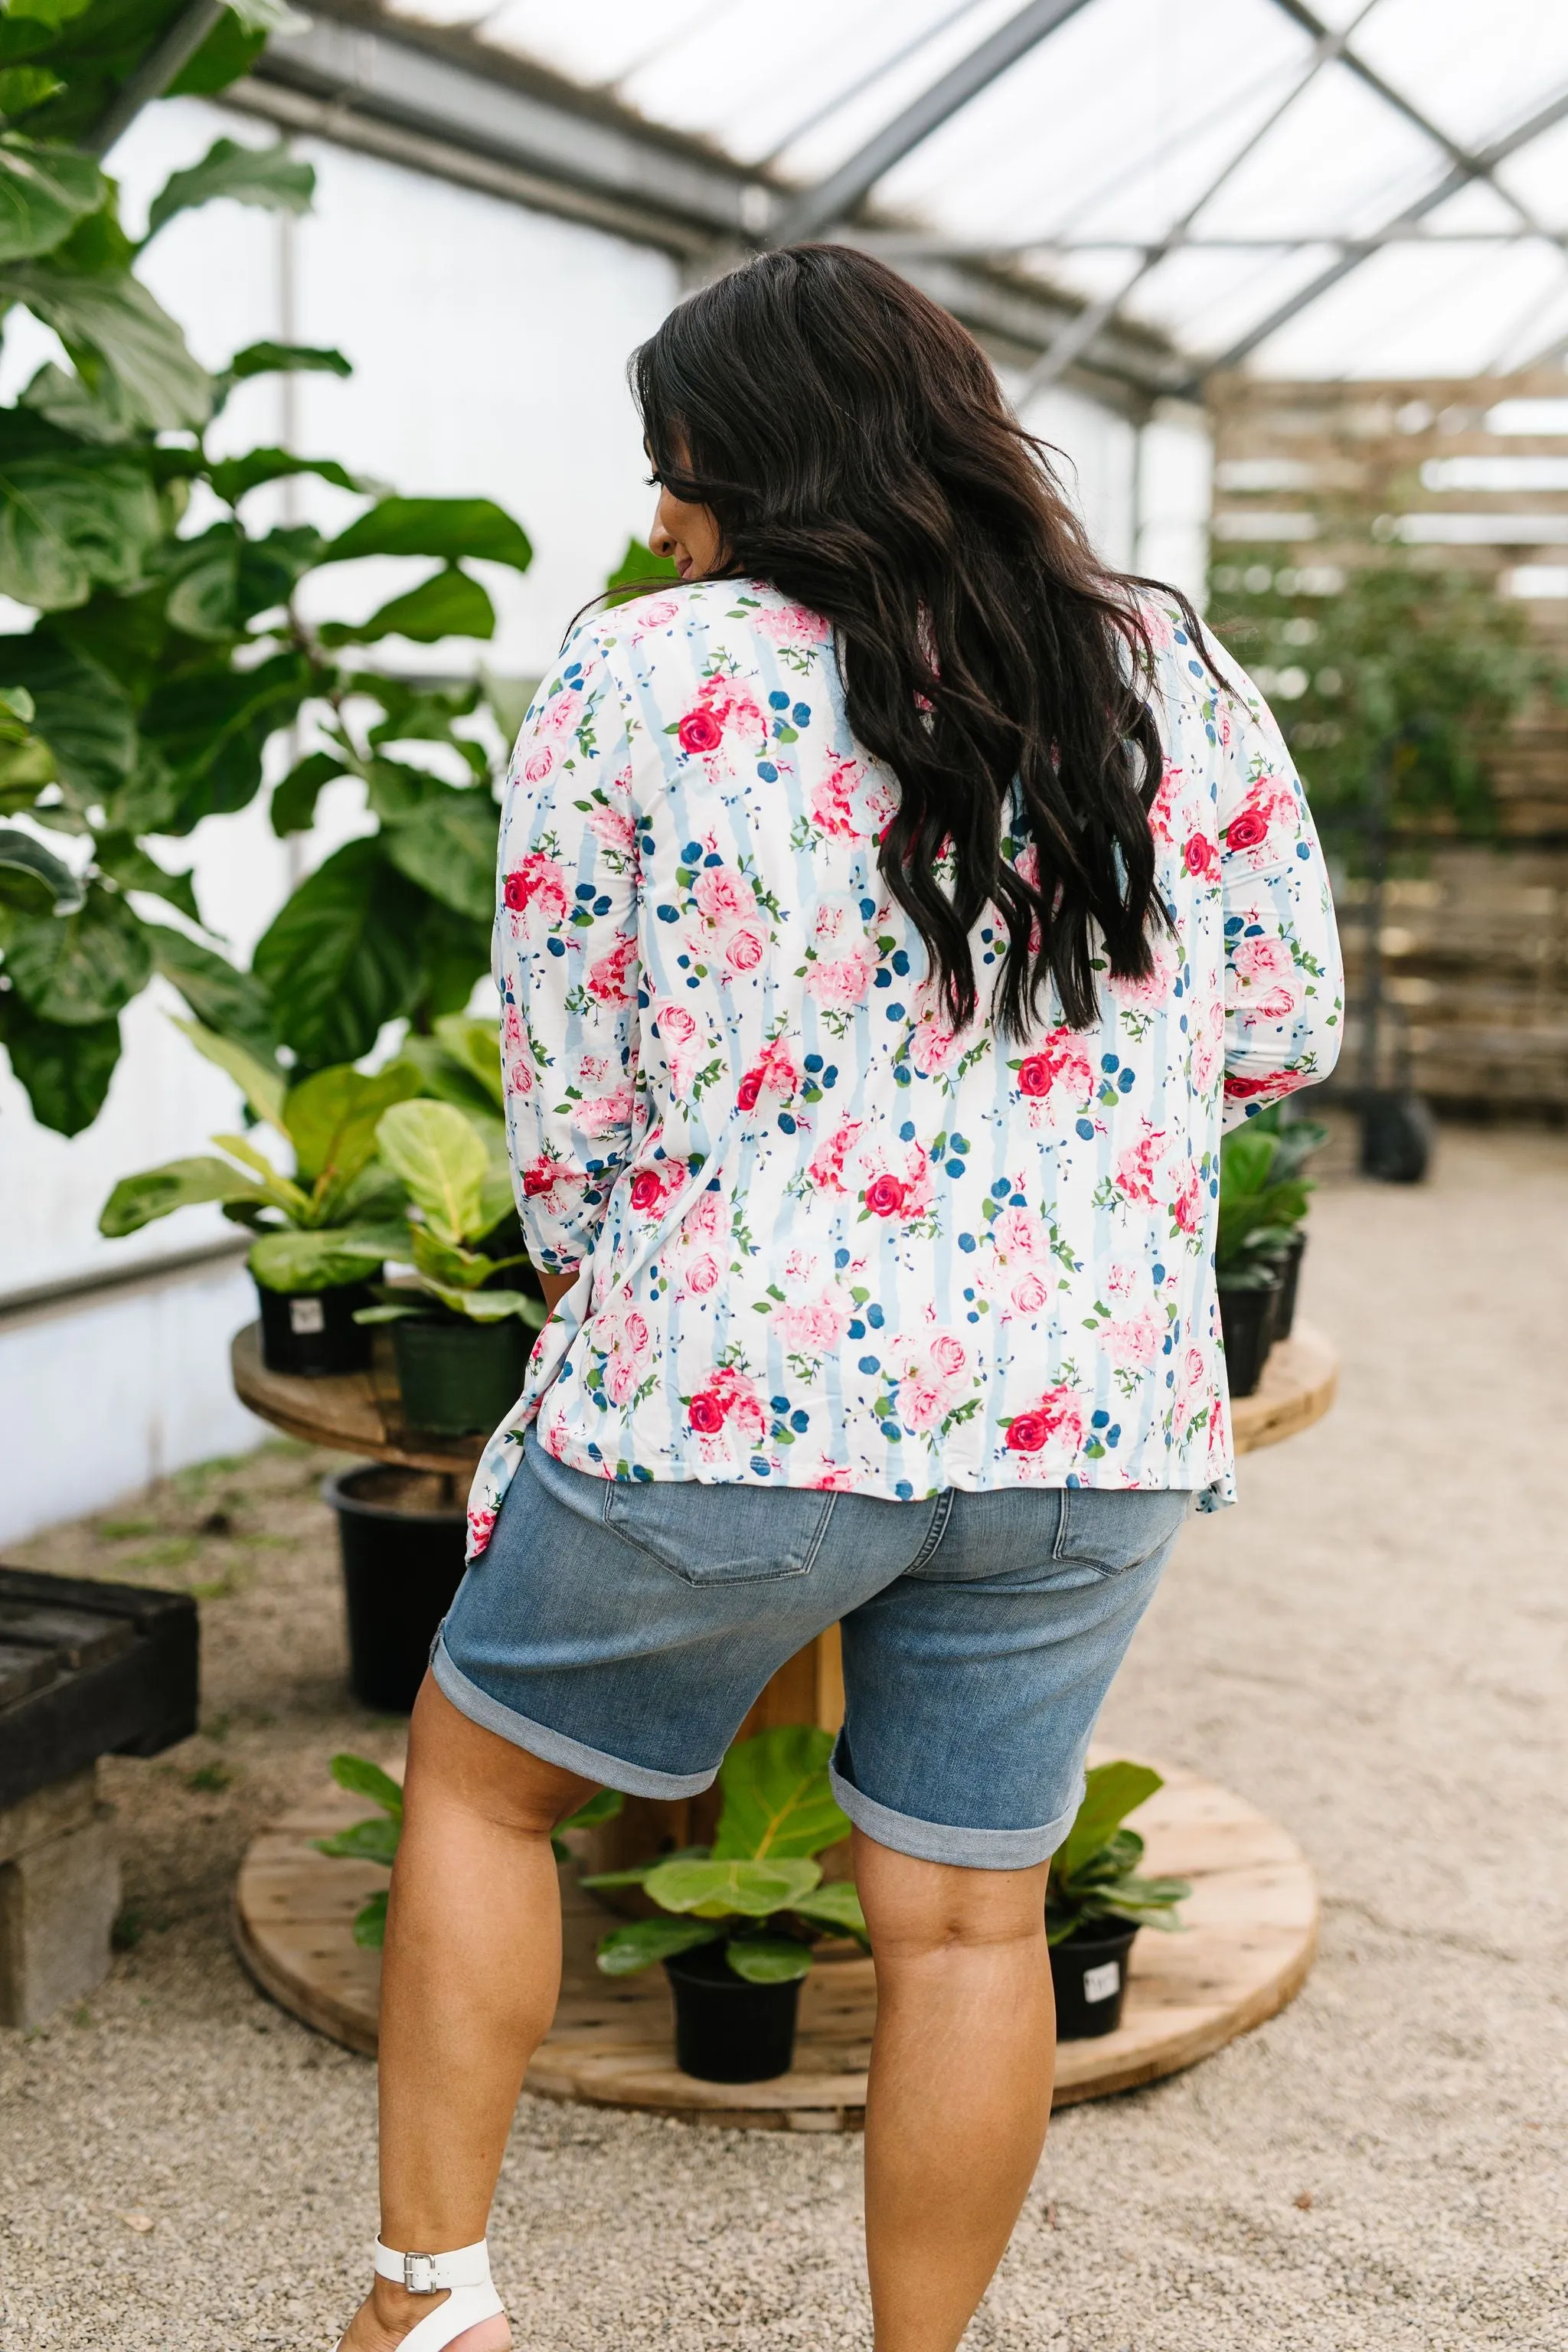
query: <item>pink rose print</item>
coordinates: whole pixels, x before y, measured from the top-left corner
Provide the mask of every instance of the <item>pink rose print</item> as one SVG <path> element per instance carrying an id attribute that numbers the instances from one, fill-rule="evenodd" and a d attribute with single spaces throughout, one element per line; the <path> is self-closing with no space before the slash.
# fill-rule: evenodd
<path id="1" fill-rule="evenodd" d="M 1169 843 L 1173 839 L 1173 821 L 1177 791 L 1184 772 L 1184 769 L 1166 759 L 1163 763 L 1161 782 L 1150 810 L 1150 824 L 1157 838 Z"/>
<path id="2" fill-rule="evenodd" d="M 711 1254 L 704 1252 L 692 1258 L 685 1266 L 681 1286 L 684 1291 L 699 1296 L 705 1296 L 716 1288 L 721 1277 L 721 1267 Z"/>
<path id="3" fill-rule="evenodd" d="M 1052 1119 L 1087 1105 L 1093 1092 L 1093 1077 L 1089 1057 L 1071 1032 L 1064 1028 L 1052 1032 L 1035 1053 L 1024 1060 L 1017 1072 L 1017 1086 L 1025 1100 Z"/>
<path id="4" fill-rule="evenodd" d="M 840 1295 L 827 1288 L 815 1300 L 789 1304 L 777 1309 L 771 1320 L 785 1349 L 805 1355 L 823 1356 L 836 1349 L 844 1339 L 849 1319 L 848 1307 Z"/>
<path id="5" fill-rule="evenodd" d="M 1179 968 L 1176 952 L 1168 940 L 1157 935 L 1150 939 L 1151 971 L 1143 979 L 1112 978 L 1110 987 L 1121 1003 L 1141 1007 L 1154 1007 L 1163 1004 L 1169 997 Z"/>
<path id="6" fill-rule="evenodd" d="M 923 1433 L 939 1427 L 956 1405 L 969 1370 L 969 1353 L 956 1335 L 940 1329 L 904 1339 L 893 1351 L 892 1370 L 898 1382 L 897 1409 L 900 1421 L 914 1433 Z"/>
<path id="7" fill-rule="evenodd" d="M 949 1066 L 961 1051 L 962 1040 L 938 1019 L 931 1018 L 921 1022 L 912 1034 L 910 1045 L 910 1059 L 923 1076 L 936 1076 Z"/>
<path id="8" fill-rule="evenodd" d="M 1196 1413 L 1210 1398 L 1211 1386 L 1205 1355 L 1199 1348 L 1193 1346 L 1184 1350 L 1178 1364 L 1173 1412 L 1173 1424 L 1178 1442 L 1184 1440 Z"/>
<path id="9" fill-rule="evenodd" d="M 1168 1139 L 1163 1131 L 1147 1129 L 1140 1142 L 1123 1151 L 1116 1160 L 1113 1181 L 1128 1199 L 1152 1206 L 1155 1204 L 1154 1179 L 1156 1171 L 1168 1149 Z"/>
<path id="10" fill-rule="evenodd" d="M 524 780 L 531 784 L 538 784 L 547 779 L 554 768 L 555 753 L 549 745 L 538 745 L 523 760 L 521 773 Z"/>
<path id="11" fill-rule="evenodd" d="M 737 1107 L 743 1110 L 754 1109 L 763 1091 L 774 1092 L 784 1100 L 793 1096 L 800 1081 L 800 1072 L 795 1061 L 794 1050 L 786 1039 L 779 1038 L 769 1044 L 754 1066 L 742 1076 L 737 1092 Z"/>
<path id="12" fill-rule="evenodd" d="M 1039 1260 L 1048 1256 L 1050 1249 L 1050 1233 L 1043 1219 L 1036 1213 L 1026 1208 L 1015 1206 L 1002 1212 L 994 1221 L 992 1230 L 994 1241 L 999 1255 L 1005 1261 L 1015 1259 Z"/>
<path id="13" fill-rule="evenodd" d="M 851 758 L 833 761 L 826 773 L 814 784 L 808 802 L 809 815 L 818 829 L 831 837 L 852 839 L 859 837 L 860 830 L 855 820 L 851 798 L 865 773 L 859 762 Z"/>
<path id="14" fill-rule="evenodd" d="M 726 964 L 733 971 L 743 973 L 753 971 L 762 964 L 765 952 L 766 940 L 755 928 L 741 928 L 732 932 L 725 942 L 724 954 Z"/>
<path id="15" fill-rule="evenodd" d="M 531 1094 L 535 1081 L 531 1063 L 523 1055 L 518 1055 L 505 1065 L 505 1087 L 508 1094 L 521 1097 Z"/>
<path id="16" fill-rule="evenodd" d="M 596 808 L 588 820 L 588 828 L 606 847 L 623 856 L 630 856 L 636 845 L 635 822 L 629 812 L 615 806 Z"/>
<path id="17" fill-rule="evenodd" d="M 469 1557 L 478 1558 L 488 1546 L 498 1514 L 495 1509 L 488 1508 L 479 1509 L 470 1508 L 468 1513 Z"/>
<path id="18" fill-rule="evenodd" d="M 1178 1229 L 1184 1234 L 1194 1235 L 1199 1231 L 1203 1216 L 1203 1202 L 1202 1190 L 1195 1170 L 1189 1166 L 1184 1172 L 1177 1184 L 1173 1202 L 1173 1218 Z"/>
<path id="19" fill-rule="evenodd" d="M 1300 1002 L 1300 987 L 1295 965 L 1287 944 L 1274 934 L 1237 939 L 1231 950 L 1231 962 L 1237 984 L 1239 1017 L 1248 1025 L 1259 1021 L 1277 1022 L 1289 1017 Z"/>
<path id="20" fill-rule="evenodd" d="M 900 1181 L 888 1172 L 876 1178 L 868 1187 L 864 1198 L 867 1208 L 879 1216 L 889 1217 L 900 1214 L 905 1206 L 906 1188 Z"/>
<path id="21" fill-rule="evenodd" d="M 753 894 L 733 869 L 721 866 L 702 867 L 694 880 L 692 896 L 705 920 L 715 929 L 743 922 L 756 915 Z"/>
<path id="22" fill-rule="evenodd" d="M 613 1405 L 623 1406 L 641 1381 L 643 1362 L 651 1350 L 652 1338 L 644 1315 L 632 1308 L 597 1318 L 605 1354 L 603 1386 Z"/>
<path id="23" fill-rule="evenodd" d="M 687 1171 L 682 1162 L 667 1160 L 657 1165 L 640 1167 L 633 1175 L 629 1190 L 630 1204 L 635 1213 L 650 1218 L 658 1217 L 673 1196 L 678 1193 L 687 1181 Z"/>
<path id="24" fill-rule="evenodd" d="M 755 614 L 752 625 L 758 632 L 778 646 L 799 643 L 804 647 L 814 647 L 825 642 L 829 635 L 829 625 L 826 619 L 799 604 L 786 604 L 779 605 L 763 605 Z"/>
<path id="25" fill-rule="evenodd" d="M 560 733 L 577 725 L 583 708 L 583 696 L 575 689 L 566 688 L 548 700 L 540 715 L 537 725 Z"/>
<path id="26" fill-rule="evenodd" d="M 1032 1318 L 1043 1312 L 1049 1303 L 1051 1294 L 1047 1285 L 1040 1275 L 1031 1270 L 1014 1284 L 1009 1294 L 1011 1307 L 1020 1314 Z"/>
<path id="27" fill-rule="evenodd" d="M 511 912 L 523 915 L 536 907 L 549 926 L 558 925 L 564 919 L 567 908 L 566 877 L 559 862 L 542 850 L 527 853 L 518 866 L 504 876 L 503 901 Z"/>
<path id="28" fill-rule="evenodd" d="M 1145 1306 L 1136 1316 L 1106 1323 L 1099 1339 L 1114 1366 L 1144 1369 L 1153 1364 L 1160 1352 L 1164 1336 L 1164 1324 L 1152 1306 Z"/>
<path id="29" fill-rule="evenodd" d="M 1258 846 L 1266 837 L 1268 830 L 1267 819 L 1259 807 L 1252 805 L 1243 809 L 1226 829 L 1226 845 L 1232 851 L 1242 852 Z"/>
<path id="30" fill-rule="evenodd" d="M 611 949 L 590 966 L 586 979 L 587 992 L 601 1003 L 615 1003 L 628 1002 L 632 992 L 627 974 L 637 955 L 637 942 L 635 933 L 619 936 Z"/>
<path id="31" fill-rule="evenodd" d="M 813 961 L 808 966 L 805 977 L 805 988 L 825 1009 L 849 1010 L 860 1003 L 866 995 L 877 968 L 878 956 L 868 941 L 864 948 L 837 961 Z"/>
<path id="32" fill-rule="evenodd" d="M 722 740 L 721 727 L 712 709 L 705 704 L 700 704 L 680 719 L 678 730 L 678 739 L 683 750 L 691 754 L 710 753 L 718 750 Z"/>
<path id="33" fill-rule="evenodd" d="M 586 1135 L 601 1137 L 629 1125 L 634 1112 L 635 1093 L 631 1083 L 626 1082 L 616 1086 L 596 1097 L 588 1097 L 575 1108 L 575 1123 Z"/>
<path id="34" fill-rule="evenodd" d="M 1119 1298 L 1131 1297 L 1137 1286 L 1138 1277 L 1134 1268 L 1120 1263 L 1114 1263 L 1106 1276 L 1105 1291 L 1107 1296 Z"/>
<path id="35" fill-rule="evenodd" d="M 743 1445 L 750 1448 L 761 1444 L 767 1431 L 767 1415 L 753 1384 L 745 1376 L 726 1366 L 714 1373 L 706 1389 L 690 1399 L 688 1408 L 689 1424 L 700 1436 L 716 1436 L 730 1425 Z"/>
<path id="36" fill-rule="evenodd" d="M 809 1165 L 807 1174 L 812 1186 L 819 1192 L 845 1192 L 847 1189 L 843 1181 L 846 1163 L 864 1124 L 861 1120 L 847 1120 L 841 1123 L 832 1135 L 819 1146 Z"/>
<path id="37" fill-rule="evenodd" d="M 667 596 L 655 596 L 635 602 L 629 609 L 622 608 L 619 619 L 623 625 L 630 625 L 637 633 L 666 626 L 677 618 L 680 608 L 675 600 Z"/>
<path id="38" fill-rule="evenodd" d="M 899 1218 L 909 1223 L 928 1214 L 933 1204 L 934 1188 L 930 1163 L 922 1149 L 917 1142 L 909 1148 L 902 1175 L 885 1170 L 871 1177 L 862 1194 L 863 1206 L 868 1213 L 887 1219 Z"/>
<path id="39" fill-rule="evenodd" d="M 803 1483 L 816 1490 L 832 1492 L 854 1491 L 856 1475 L 852 1466 L 824 1459 Z"/>
<path id="40" fill-rule="evenodd" d="M 1033 1456 L 1055 1443 L 1075 1452 L 1081 1446 L 1083 1436 L 1082 1403 L 1071 1390 L 1064 1386 L 1047 1391 L 1037 1406 L 1013 1418 L 1005 1434 L 1006 1449 Z"/>
<path id="41" fill-rule="evenodd" d="M 1250 1076 L 1226 1073 L 1224 1090 L 1227 1098 L 1243 1100 L 1289 1093 L 1300 1081 L 1298 1074 L 1281 1072 L 1265 1076 Z"/>
<path id="42" fill-rule="evenodd" d="M 666 1000 L 653 1006 L 652 1012 L 663 1045 L 672 1090 L 677 1097 L 687 1094 L 702 1062 L 706 1041 L 694 1016 L 685 1005 L 675 1000 Z"/>
<path id="43" fill-rule="evenodd" d="M 724 1401 L 711 1390 L 696 1393 L 690 1400 L 688 1407 L 689 1426 L 700 1434 L 710 1435 L 721 1433 L 725 1412 Z"/>
<path id="44" fill-rule="evenodd" d="M 1187 839 L 1183 850 L 1183 862 L 1188 873 L 1204 879 L 1211 879 L 1217 876 L 1219 861 L 1217 845 L 1203 833 L 1195 833 Z"/>

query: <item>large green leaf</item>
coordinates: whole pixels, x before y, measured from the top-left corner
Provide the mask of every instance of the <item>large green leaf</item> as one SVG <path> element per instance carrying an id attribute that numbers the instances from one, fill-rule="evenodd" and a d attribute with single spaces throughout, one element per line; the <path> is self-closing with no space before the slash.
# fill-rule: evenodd
<path id="1" fill-rule="evenodd" d="M 123 1178 L 114 1186 L 100 1215 L 99 1231 L 110 1238 L 120 1238 L 184 1206 L 213 1202 L 247 1202 L 263 1206 L 270 1197 L 265 1187 L 225 1160 L 207 1154 L 181 1160 Z"/>
<path id="2" fill-rule="evenodd" d="M 198 428 L 206 423 L 212 405 L 211 380 L 189 352 L 180 329 L 141 282 L 128 273 L 91 275 L 56 268 L 45 262 L 23 262 L 0 268 L 0 299 L 20 302 L 57 332 L 83 379 L 95 387 L 104 374 L 112 378 L 129 412 L 142 426 L 154 430 Z"/>
<path id="3" fill-rule="evenodd" d="M 232 812 L 248 804 L 261 783 L 263 748 L 272 733 L 294 719 L 314 683 L 309 660 L 291 647 L 242 671 L 224 661 L 163 683 L 151 698 L 142 717 L 146 734 L 174 772 L 180 796 L 179 817 L 165 829 L 187 833 L 206 814 Z"/>
<path id="4" fill-rule="evenodd" d="M 125 414 L 111 383 L 95 393 L 77 374 L 48 361 L 36 372 L 20 396 L 19 405 L 79 440 L 97 445 L 121 445 L 137 438 L 139 428 Z"/>
<path id="5" fill-rule="evenodd" d="M 1086 1775 L 1086 1792 L 1066 1840 L 1053 1859 L 1053 1875 L 1067 1879 L 1085 1862 L 1108 1843 L 1125 1817 L 1163 1785 L 1163 1776 L 1152 1768 L 1121 1759 L 1091 1768 Z"/>
<path id="6" fill-rule="evenodd" d="M 145 464 L 139 457 L 113 449 L 65 444 L 56 452 L 0 460 L 0 591 L 25 604 L 49 611 L 81 605 L 97 583 L 123 591 L 137 584 L 163 530 L 157 498 Z"/>
<path id="7" fill-rule="evenodd" d="M 100 1024 L 112 1018 L 137 994 L 152 972 L 152 954 L 145 930 L 122 898 L 93 881 L 79 908 L 63 917 L 14 916 L 9 926 L 5 965 L 12 982 L 41 1018 L 71 1026 Z"/>
<path id="8" fill-rule="evenodd" d="M 382 1158 L 401 1180 L 440 1238 L 454 1242 L 476 1239 L 480 1235 L 480 1199 L 489 1160 L 483 1143 L 464 1114 L 449 1104 L 421 1099 L 402 1101 L 384 1112 L 377 1129 Z"/>
<path id="9" fill-rule="evenodd" d="M 37 1017 L 16 990 L 0 992 L 0 1037 L 7 1050 L 14 1074 L 27 1094 L 34 1118 L 40 1125 L 69 1138 L 89 1127 L 102 1108 L 121 1048 L 118 1020 L 66 1026 Z"/>
<path id="10" fill-rule="evenodd" d="M 155 968 L 179 992 L 202 1031 L 229 1049 L 243 1051 L 251 1068 L 271 1074 L 275 1063 L 271 1006 L 265 989 L 252 975 L 236 968 L 222 956 L 167 925 L 147 926 Z"/>
<path id="11" fill-rule="evenodd" d="M 389 601 L 362 624 L 327 623 L 319 631 L 321 643 L 330 646 L 375 642 L 396 634 L 416 642 L 431 643 L 451 635 L 488 639 L 494 634 L 495 612 L 489 598 L 481 585 L 460 569 L 448 566 L 411 591 Z"/>
<path id="12" fill-rule="evenodd" d="M 163 898 L 195 922 L 200 918 L 190 869 L 170 874 L 126 832 L 107 832 L 97 836 L 93 854 L 96 865 L 122 888 L 144 892 Z"/>
<path id="13" fill-rule="evenodd" d="M 453 563 L 467 559 L 489 559 L 524 572 L 532 561 L 532 548 L 521 526 L 493 501 L 483 498 L 417 499 L 393 497 L 380 501 L 329 545 L 322 561 L 344 561 L 368 555 L 401 555 L 432 557 Z"/>
<path id="14" fill-rule="evenodd" d="M 225 197 L 259 207 L 300 215 L 309 210 L 316 182 L 313 167 L 296 159 L 284 142 L 265 149 L 242 145 L 227 137 L 217 139 L 200 163 L 172 174 L 149 208 L 148 238 L 179 213 Z"/>
<path id="15" fill-rule="evenodd" d="M 417 997 L 422 977 L 416 938 L 422 902 L 418 891 L 388 865 L 376 841 L 356 839 L 332 855 L 290 897 L 256 948 L 252 968 L 270 991 L 279 1035 L 310 1065 L 357 1060 L 371 1050 L 384 1024 L 406 1013 Z"/>
<path id="16" fill-rule="evenodd" d="M 331 1758 L 330 1768 L 332 1779 L 338 1785 L 350 1792 L 366 1797 L 395 1821 L 401 1822 L 403 1811 L 402 1786 L 381 1768 L 369 1759 L 342 1750 Z"/>
<path id="17" fill-rule="evenodd" d="M 732 1746 L 719 1771 L 723 1805 L 713 1849 L 715 1857 L 776 1857 L 814 1854 L 850 1835 L 850 1824 L 832 1795 L 826 1770 L 833 1736 L 810 1725 L 778 1727 Z"/>
<path id="18" fill-rule="evenodd" d="M 44 918 L 79 908 L 85 899 L 85 889 L 70 867 L 31 835 L 14 826 L 0 825 L 0 903 Z"/>
<path id="19" fill-rule="evenodd" d="M 442 1051 L 477 1078 L 484 1094 L 498 1111 L 505 1109 L 505 1089 L 500 1055 L 497 1021 L 464 1014 L 443 1016 L 434 1024 L 434 1034 Z"/>
<path id="20" fill-rule="evenodd" d="M 274 787 L 269 804 L 269 818 L 274 833 L 279 837 L 310 831 L 314 820 L 317 799 L 323 786 L 347 772 L 340 757 L 334 752 L 318 751 L 307 755 Z"/>
<path id="21" fill-rule="evenodd" d="M 841 1881 L 824 1884 L 797 1900 L 794 1907 L 800 1916 L 815 1925 L 822 1925 L 864 1940 L 868 1934 L 860 1901 L 853 1883 Z"/>
<path id="22" fill-rule="evenodd" d="M 644 1883 L 645 1890 L 663 1909 L 678 1913 L 696 1913 L 710 1919 L 734 1915 L 760 1918 L 790 1908 L 816 1887 L 822 1875 L 818 1864 L 803 1856 L 769 1861 L 715 1858 L 705 1860 L 668 1860 L 651 1870 Z"/>
<path id="23" fill-rule="evenodd" d="M 493 918 L 500 811 L 487 790 L 442 788 L 405 819 L 387 826 L 383 840 L 385 854 L 402 873 L 455 912 L 482 922 Z"/>
<path id="24" fill-rule="evenodd" d="M 268 1125 L 286 1140 L 292 1141 L 282 1117 L 286 1081 L 274 1065 L 260 1060 L 232 1034 L 216 1032 L 199 1021 L 174 1020 L 174 1024 L 205 1058 L 225 1072 L 239 1087 L 257 1121 Z M 159 943 L 176 935 L 160 929 L 153 935 Z"/>
<path id="25" fill-rule="evenodd" d="M 699 1921 L 668 1918 L 637 1920 L 614 1929 L 602 1939 L 597 1948 L 596 1964 L 602 1972 L 610 1976 L 626 1976 L 685 1951 L 717 1941 L 724 1930 Z"/>
<path id="26" fill-rule="evenodd" d="M 809 1973 L 814 1962 L 809 1946 L 793 1937 L 748 1935 L 731 1937 L 725 1950 L 729 1969 L 746 1981 L 758 1984 L 771 1984 L 800 1980 Z"/>
<path id="27" fill-rule="evenodd" d="M 344 379 L 353 373 L 352 363 L 340 352 L 332 349 L 287 344 L 268 341 L 254 343 L 237 353 L 227 367 L 214 381 L 214 413 L 220 412 L 236 384 L 263 373 L 315 372 L 329 373 Z"/>
<path id="28" fill-rule="evenodd" d="M 94 159 L 67 147 L 41 144 L 16 133 L 0 134 L 0 262 L 20 261 L 43 254 L 63 242 L 79 220 L 94 212 L 104 200 L 103 177 Z"/>
<path id="29" fill-rule="evenodd" d="M 264 1234 L 251 1247 L 246 1263 L 261 1286 L 285 1294 L 313 1293 L 364 1282 L 374 1276 L 384 1260 L 406 1244 L 404 1236 L 394 1228 L 329 1227 L 311 1230 L 291 1228 Z"/>
<path id="30" fill-rule="evenodd" d="M 5 641 L 5 678 L 28 688 L 37 705 L 38 728 L 53 751 L 63 788 L 82 805 L 105 799 L 124 785 L 136 762 L 138 747 L 134 711 L 125 690 L 104 667 L 63 641 L 54 630 L 46 627 Z"/>
<path id="31" fill-rule="evenodd" d="M 347 1185 L 375 1155 L 377 1123 L 388 1108 L 418 1093 L 418 1074 L 405 1064 L 394 1063 L 376 1075 L 365 1076 L 347 1065 L 324 1068 L 289 1090 L 283 1103 L 282 1121 L 294 1144 L 300 1181 L 310 1184 L 325 1176 L 336 1185 Z"/>
<path id="32" fill-rule="evenodd" d="M 207 477 L 218 497 L 232 505 L 236 504 L 252 489 L 279 479 L 310 475 L 351 491 L 363 491 L 372 487 L 363 478 L 352 474 L 336 460 L 302 458 L 282 448 L 260 446 L 239 457 L 215 461 L 207 468 Z"/>
<path id="33" fill-rule="evenodd" d="M 331 1857 L 367 1861 L 390 1867 L 395 1858 L 401 1828 L 398 1820 L 383 1815 L 371 1817 L 331 1836 L 310 1841 L 317 1850 Z"/>

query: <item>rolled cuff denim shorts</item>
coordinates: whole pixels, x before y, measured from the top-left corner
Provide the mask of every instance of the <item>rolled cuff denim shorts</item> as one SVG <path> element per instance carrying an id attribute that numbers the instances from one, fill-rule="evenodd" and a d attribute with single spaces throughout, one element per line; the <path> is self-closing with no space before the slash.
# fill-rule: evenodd
<path id="1" fill-rule="evenodd" d="M 775 1669 L 836 1621 L 842 1623 L 846 1716 L 830 1766 L 835 1794 L 852 1821 L 880 1844 L 923 1860 L 977 1868 L 1026 1868 L 1044 1861 L 1064 1839 L 1082 1796 L 1084 1756 L 1101 1705 L 1170 1553 L 1192 1497 L 1184 1491 L 1058 1489 L 947 1492 L 919 1503 L 757 1486 L 601 1481 L 557 1463 L 531 1434 L 484 1555 L 468 1570 L 434 1646 L 433 1675 L 447 1699 L 472 1720 L 546 1760 L 626 1793 L 676 1800 L 707 1789 L 746 1713 Z"/>

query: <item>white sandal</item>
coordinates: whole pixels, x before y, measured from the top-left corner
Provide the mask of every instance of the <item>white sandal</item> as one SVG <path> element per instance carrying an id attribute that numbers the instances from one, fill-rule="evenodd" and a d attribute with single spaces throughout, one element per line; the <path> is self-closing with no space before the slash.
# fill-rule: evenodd
<path id="1" fill-rule="evenodd" d="M 487 2240 L 447 2253 L 395 2252 L 376 2239 L 373 2260 L 377 2275 L 400 2284 L 414 2296 L 446 2293 L 446 2300 L 416 2323 L 403 2340 L 398 2352 L 503 2352 L 510 2340 L 504 2307 L 491 2282 Z"/>

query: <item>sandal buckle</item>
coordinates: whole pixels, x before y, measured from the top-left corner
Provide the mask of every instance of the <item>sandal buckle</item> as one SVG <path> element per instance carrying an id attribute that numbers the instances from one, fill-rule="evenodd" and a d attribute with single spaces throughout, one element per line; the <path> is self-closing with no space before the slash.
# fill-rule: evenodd
<path id="1" fill-rule="evenodd" d="M 409 2294 L 428 2295 L 436 2292 L 435 2271 L 436 2257 L 426 2253 L 408 2252 L 403 2257 L 405 2288 Z"/>

